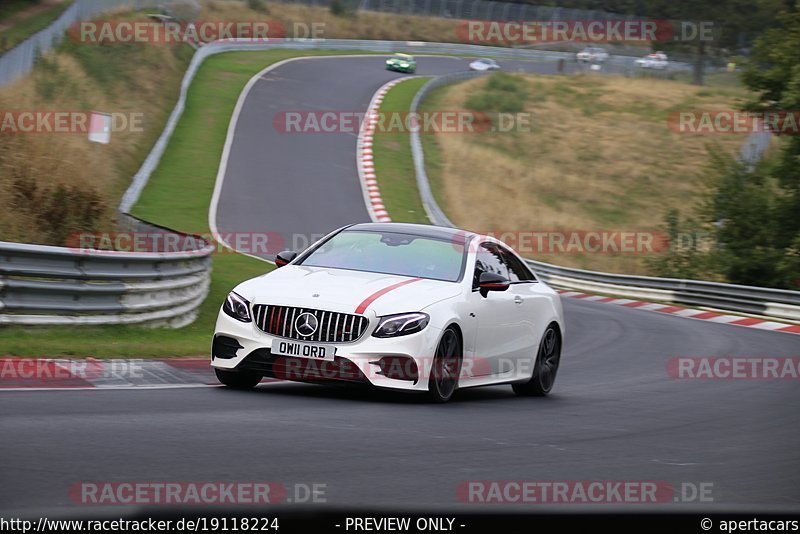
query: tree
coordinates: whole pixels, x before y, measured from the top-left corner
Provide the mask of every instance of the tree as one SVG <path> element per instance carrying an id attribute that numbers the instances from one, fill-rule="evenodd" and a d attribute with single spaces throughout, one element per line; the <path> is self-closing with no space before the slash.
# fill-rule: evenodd
<path id="1" fill-rule="evenodd" d="M 748 87 L 757 93 L 757 98 L 747 106 L 752 110 L 799 114 L 800 110 L 800 0 L 792 8 L 777 17 L 777 26 L 767 31 L 757 44 L 748 67 L 744 73 L 743 80 Z M 773 171 L 783 191 L 778 208 L 784 247 L 789 247 L 800 233 L 800 135 L 794 135 L 787 142 L 781 153 L 778 165 Z"/>
<path id="2" fill-rule="evenodd" d="M 676 38 L 673 42 L 657 45 L 666 49 L 691 53 L 693 57 L 693 83 L 703 85 L 705 71 L 709 58 L 747 47 L 774 22 L 775 15 L 785 6 L 786 0 L 717 0 L 710 2 L 691 0 L 656 0 L 648 3 L 648 15 L 660 19 L 674 20 Z M 710 34 L 706 35 L 700 31 L 701 25 L 710 23 Z M 698 27 L 698 33 L 693 36 L 690 30 Z"/>
<path id="3" fill-rule="evenodd" d="M 715 157 L 715 167 L 719 169 L 715 190 L 701 214 L 704 224 L 716 227 L 714 250 L 707 257 L 714 271 L 732 283 L 800 289 L 800 135 L 793 135 L 784 140 L 777 156 L 759 164 L 751 172 L 741 163 Z M 776 112 L 780 114 L 798 113 L 800 106 L 800 0 L 776 16 L 775 26 L 767 31 L 756 41 L 751 58 L 743 76 L 744 84 L 755 93 L 754 99 L 745 106 L 748 110 Z M 657 273 L 668 273 L 687 269 L 697 264 L 697 257 L 673 256 L 653 265 Z M 674 213 L 666 226 L 675 229 L 681 224 Z"/>
<path id="4" fill-rule="evenodd" d="M 741 164 L 731 164 L 723 172 L 713 200 L 711 217 L 720 223 L 717 252 L 721 267 L 729 281 L 737 283 L 796 288 L 800 275 L 800 135 L 794 135 L 785 142 L 774 161 L 763 163 L 750 173 Z M 751 110 L 785 113 L 798 113 L 800 106 L 800 0 L 776 17 L 777 26 L 769 30 L 757 41 L 749 64 L 743 77 L 744 84 L 756 93 L 756 98 L 745 106 Z"/>
<path id="5" fill-rule="evenodd" d="M 772 179 L 762 166 L 750 173 L 742 163 L 735 162 L 730 164 L 721 177 L 719 185 L 711 204 L 712 211 L 709 217 L 718 223 L 717 244 L 714 256 L 721 273 L 731 282 L 748 285 L 779 287 L 786 283 L 779 267 L 784 252 L 779 243 L 779 226 L 776 215 L 776 192 Z"/>

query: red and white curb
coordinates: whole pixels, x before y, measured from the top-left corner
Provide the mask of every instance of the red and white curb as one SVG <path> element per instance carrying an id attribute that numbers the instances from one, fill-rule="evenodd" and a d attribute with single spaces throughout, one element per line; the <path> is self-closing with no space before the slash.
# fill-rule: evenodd
<path id="1" fill-rule="evenodd" d="M 656 303 L 625 298 L 609 297 L 568 290 L 557 290 L 562 296 L 581 300 L 614 304 L 632 308 L 674 315 L 687 318 L 758 329 L 793 334 L 800 334 L 800 326 L 777 322 L 759 318 L 725 314 L 711 311 L 675 306 L 670 304 Z"/>
<path id="2" fill-rule="evenodd" d="M 388 91 L 397 84 L 416 77 L 406 77 L 393 80 L 382 86 L 374 95 L 368 107 L 357 141 L 357 167 L 368 211 L 373 221 L 378 222 L 388 222 L 392 221 L 382 199 L 375 171 L 373 153 L 373 145 L 375 130 L 379 120 L 380 107 Z"/>

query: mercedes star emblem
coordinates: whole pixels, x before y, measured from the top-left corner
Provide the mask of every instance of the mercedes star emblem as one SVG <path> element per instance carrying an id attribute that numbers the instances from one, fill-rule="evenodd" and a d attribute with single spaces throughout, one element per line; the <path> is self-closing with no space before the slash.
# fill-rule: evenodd
<path id="1" fill-rule="evenodd" d="M 294 324 L 296 332 L 301 336 L 308 337 L 314 334 L 318 328 L 318 319 L 311 313 L 306 312 L 297 317 Z"/>

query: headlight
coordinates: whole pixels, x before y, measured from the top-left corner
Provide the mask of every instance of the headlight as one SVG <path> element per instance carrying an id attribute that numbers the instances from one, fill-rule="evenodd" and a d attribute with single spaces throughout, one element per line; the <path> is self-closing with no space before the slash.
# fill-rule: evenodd
<path id="1" fill-rule="evenodd" d="M 236 293 L 232 291 L 226 298 L 222 308 L 225 313 L 236 320 L 247 323 L 247 322 L 251 322 L 251 319 L 249 307 L 250 303 L 245 299 Z"/>
<path id="2" fill-rule="evenodd" d="M 403 336 L 418 332 L 424 329 L 429 322 L 429 315 L 419 312 L 417 313 L 409 313 L 387 316 L 381 318 L 378 326 L 372 336 L 380 338 L 385 338 Z"/>

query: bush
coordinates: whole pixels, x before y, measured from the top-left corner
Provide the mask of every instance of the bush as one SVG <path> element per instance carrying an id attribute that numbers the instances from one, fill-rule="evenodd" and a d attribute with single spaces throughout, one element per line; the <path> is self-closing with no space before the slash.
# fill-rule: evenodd
<path id="1" fill-rule="evenodd" d="M 493 73 L 483 87 L 468 97 L 465 103 L 466 107 L 473 110 L 483 112 L 516 113 L 523 111 L 528 95 L 525 82 L 517 77 L 506 73 Z"/>
<path id="2" fill-rule="evenodd" d="M 330 4 L 329 9 L 332 14 L 336 16 L 348 16 L 352 14 L 349 6 L 345 0 L 332 0 Z"/>
<path id="3" fill-rule="evenodd" d="M 645 261 L 649 268 L 650 274 L 661 277 L 714 280 L 724 281 L 724 277 L 714 269 L 712 254 L 714 246 L 714 235 L 708 227 L 692 218 L 682 219 L 678 210 L 674 209 L 668 212 L 664 220 L 663 230 L 668 240 L 668 249 L 648 257 Z"/>
<path id="4" fill-rule="evenodd" d="M 167 12 L 179 20 L 187 22 L 195 21 L 201 10 L 201 7 L 197 0 L 172 0 L 167 6 Z"/>
<path id="5" fill-rule="evenodd" d="M 647 261 L 653 275 L 670 277 L 718 280 L 736 284 L 793 289 L 800 287 L 800 235 L 787 228 L 780 204 L 787 198 L 772 175 L 770 162 L 763 162 L 752 172 L 740 163 L 714 155 L 719 171 L 711 198 L 697 211 L 702 221 L 690 219 L 681 220 L 676 210 L 670 212 L 665 219 L 665 230 L 670 237 L 670 250 Z M 687 246 L 674 246 L 682 243 L 681 236 L 695 236 L 708 235 L 711 246 L 698 246 L 696 239 Z"/>
<path id="6" fill-rule="evenodd" d="M 268 13 L 268 8 L 264 0 L 248 0 L 247 3 L 248 6 L 251 10 L 263 13 Z"/>

